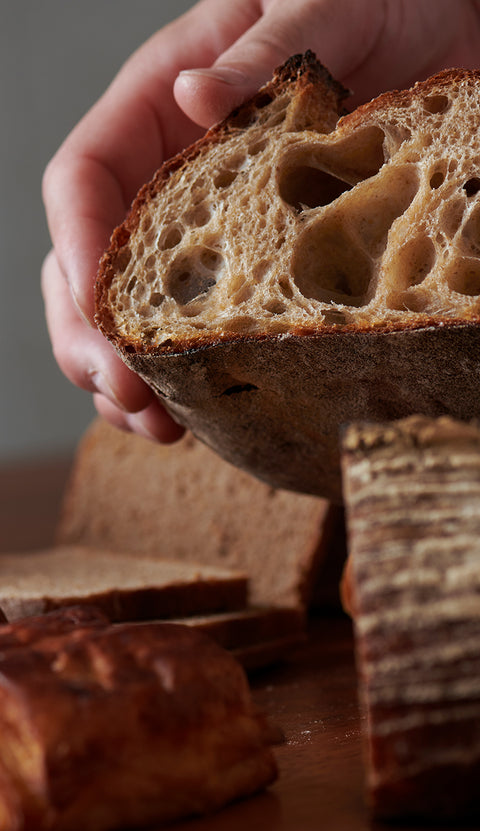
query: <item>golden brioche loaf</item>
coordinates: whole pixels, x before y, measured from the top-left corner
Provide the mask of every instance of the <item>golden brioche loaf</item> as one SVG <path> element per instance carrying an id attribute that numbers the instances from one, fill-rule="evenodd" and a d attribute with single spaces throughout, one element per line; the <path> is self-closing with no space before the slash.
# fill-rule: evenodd
<path id="1" fill-rule="evenodd" d="M 478 412 L 480 396 L 480 166 L 480 74 L 464 70 L 446 71 L 406 91 L 386 93 L 342 118 L 345 91 L 309 53 L 291 58 L 262 90 L 188 150 L 163 165 L 151 183 L 142 188 L 125 222 L 117 229 L 102 260 L 96 285 L 97 323 L 127 363 L 152 386 L 174 417 L 227 459 L 274 485 L 341 499 L 338 446 L 338 425 L 355 420 L 392 420 L 418 412 L 433 416 L 449 413 L 463 420 Z"/>

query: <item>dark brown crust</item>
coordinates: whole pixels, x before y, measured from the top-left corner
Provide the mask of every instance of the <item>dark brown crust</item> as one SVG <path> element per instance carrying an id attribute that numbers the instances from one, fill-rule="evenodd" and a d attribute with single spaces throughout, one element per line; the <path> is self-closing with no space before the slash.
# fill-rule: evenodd
<path id="1" fill-rule="evenodd" d="M 337 433 L 342 424 L 354 421 L 393 421 L 419 412 L 434 418 L 447 413 L 463 421 L 478 416 L 480 409 L 480 325 L 458 324 L 388 332 L 350 332 L 343 334 L 328 332 L 308 337 L 287 336 L 277 339 L 251 340 L 225 342 L 175 355 L 126 355 L 127 364 L 152 386 L 174 417 L 226 459 L 275 486 L 312 493 L 338 501 L 342 500 Z"/>

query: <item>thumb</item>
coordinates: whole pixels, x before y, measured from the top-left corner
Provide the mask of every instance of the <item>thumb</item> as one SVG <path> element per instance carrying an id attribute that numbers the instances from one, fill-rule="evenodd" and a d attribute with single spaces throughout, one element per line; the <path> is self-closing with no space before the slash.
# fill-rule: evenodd
<path id="1" fill-rule="evenodd" d="M 271 4 L 265 13 L 238 40 L 219 56 L 211 67 L 187 69 L 180 73 L 175 82 L 174 92 L 177 103 L 190 119 L 206 128 L 224 118 L 230 111 L 256 92 L 261 85 L 270 80 L 274 69 L 294 53 L 305 51 L 312 46 L 311 27 L 305 19 L 312 4 L 307 2 L 287 3 L 281 1 Z"/>

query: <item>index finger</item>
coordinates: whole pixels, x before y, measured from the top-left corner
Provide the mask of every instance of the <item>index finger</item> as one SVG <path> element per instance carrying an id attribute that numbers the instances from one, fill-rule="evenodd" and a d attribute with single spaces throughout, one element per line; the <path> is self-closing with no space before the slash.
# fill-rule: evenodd
<path id="1" fill-rule="evenodd" d="M 224 40 L 215 32 L 209 7 L 217 5 L 222 0 L 208 0 L 156 34 L 131 57 L 102 97 L 75 128 L 50 163 L 44 176 L 43 191 L 49 229 L 61 269 L 66 276 L 78 307 L 88 322 L 93 323 L 94 315 L 93 285 L 99 258 L 107 245 L 113 228 L 122 221 L 131 201 L 142 184 L 150 178 L 165 158 L 196 139 L 200 131 L 184 114 L 175 101 L 173 94 L 174 81 L 180 71 L 189 65 L 214 61 L 217 49 L 223 46 Z M 204 35 L 199 31 L 200 25 L 205 29 Z M 200 19 L 200 6 L 205 10 Z"/>

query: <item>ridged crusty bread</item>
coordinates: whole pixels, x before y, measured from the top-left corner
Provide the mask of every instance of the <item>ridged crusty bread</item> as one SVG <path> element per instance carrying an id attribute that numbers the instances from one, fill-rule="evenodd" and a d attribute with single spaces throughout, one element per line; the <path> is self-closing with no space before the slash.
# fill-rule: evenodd
<path id="1" fill-rule="evenodd" d="M 361 699 L 367 719 L 367 770 L 370 801 L 375 817 L 455 821 L 480 814 L 480 425 L 457 422 L 449 418 L 433 419 L 414 417 L 391 425 L 352 425 L 345 434 L 343 463 L 350 556 L 347 574 L 347 594 L 354 619 Z"/>
<path id="2" fill-rule="evenodd" d="M 248 579 L 245 574 L 225 568 L 168 560 L 157 560 L 137 553 L 132 557 L 119 552 L 84 546 L 66 545 L 43 550 L 0 554 L 0 607 L 9 622 L 31 615 L 39 615 L 52 610 L 73 605 L 94 605 L 103 611 L 111 621 L 127 621 L 170 618 L 195 614 L 236 610 L 246 607 L 248 592 Z"/>
<path id="3" fill-rule="evenodd" d="M 209 638 L 184 626 L 165 623 L 109 625 L 99 617 L 62 611 L 0 627 L 0 825 L 3 831 L 105 831 L 123 828 L 155 827 L 194 814 L 204 814 L 265 787 L 277 777 L 271 746 L 280 736 L 254 706 L 241 665 Z"/>
<path id="4" fill-rule="evenodd" d="M 131 555 L 145 554 L 159 560 L 164 558 L 182 563 L 199 563 L 222 569 L 228 568 L 248 575 L 250 603 L 259 606 L 289 606 L 303 611 L 309 604 L 317 575 L 340 517 L 339 511 L 323 499 L 274 489 L 226 462 L 190 434 L 173 445 L 157 445 L 137 435 L 123 432 L 97 418 L 89 427 L 78 446 L 58 525 L 57 540 L 59 544 L 78 545 L 124 552 Z"/>
<path id="5" fill-rule="evenodd" d="M 100 265 L 96 290 L 97 324 L 129 366 L 150 384 L 176 419 L 229 460 L 274 485 L 341 499 L 337 429 L 343 422 L 393 420 L 418 412 L 433 416 L 448 414 L 466 420 L 478 412 L 480 396 L 479 258 L 480 198 L 480 73 L 463 70 L 448 70 L 406 91 L 389 92 L 340 119 L 345 92 L 309 54 L 290 58 L 268 85 L 191 148 L 166 163 L 140 192 L 125 222 L 115 232 Z"/>

